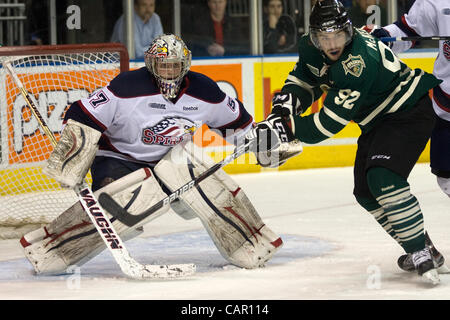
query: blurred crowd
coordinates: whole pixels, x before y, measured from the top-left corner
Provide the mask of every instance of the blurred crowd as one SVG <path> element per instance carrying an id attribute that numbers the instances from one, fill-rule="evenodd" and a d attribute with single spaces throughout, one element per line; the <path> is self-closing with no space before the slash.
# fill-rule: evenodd
<path id="1" fill-rule="evenodd" d="M 134 30 L 135 58 L 142 58 L 143 51 L 154 38 L 163 33 L 174 33 L 176 24 L 180 26 L 181 36 L 190 48 L 194 57 L 247 55 L 251 53 L 250 36 L 250 0 L 181 0 L 180 21 L 174 21 L 174 5 L 172 1 L 150 0 L 134 0 Z M 77 43 L 124 42 L 125 38 L 123 31 L 124 18 L 122 5 L 123 1 L 93 0 L 57 0 L 56 5 L 56 37 L 53 41 L 58 44 Z M 298 36 L 305 34 L 304 0 L 262 0 L 263 54 L 296 53 Z M 6 0 L 25 4 L 24 34 L 24 45 L 51 44 L 50 34 L 51 24 L 50 19 L 41 19 L 49 16 L 49 1 L 29 0 Z M 368 24 L 387 25 L 388 21 L 387 8 L 387 0 L 343 0 L 342 3 L 347 7 L 354 25 L 358 27 Z M 75 4 L 80 8 L 80 27 L 75 29 L 67 28 L 68 7 Z M 398 17 L 407 11 L 415 0 L 398 0 Z M 6 28 L 0 28 L 0 42 L 4 45 L 17 45 L 17 43 L 8 44 L 6 40 Z M 13 10 L 1 9 L 3 15 L 15 15 Z M 316 1 L 312 0 L 311 5 Z"/>

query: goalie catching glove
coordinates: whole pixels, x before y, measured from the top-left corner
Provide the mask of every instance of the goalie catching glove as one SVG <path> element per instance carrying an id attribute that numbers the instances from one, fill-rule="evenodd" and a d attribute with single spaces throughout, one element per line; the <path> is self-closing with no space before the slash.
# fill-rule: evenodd
<path id="1" fill-rule="evenodd" d="M 259 165 L 266 167 L 278 167 L 285 163 L 288 159 L 301 153 L 302 151 L 302 145 L 300 141 L 295 138 L 295 127 L 293 115 L 301 114 L 302 110 L 299 99 L 290 93 L 276 93 L 272 101 L 273 105 L 272 113 L 264 121 L 257 123 L 255 127 L 246 135 L 247 142 L 250 142 L 250 151 L 254 152 Z"/>

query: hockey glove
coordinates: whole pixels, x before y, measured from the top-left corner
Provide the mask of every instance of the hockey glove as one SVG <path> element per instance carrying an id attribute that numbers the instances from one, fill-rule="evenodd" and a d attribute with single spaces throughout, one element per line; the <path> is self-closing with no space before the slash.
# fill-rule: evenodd
<path id="1" fill-rule="evenodd" d="M 275 114 L 270 114 L 267 119 L 261 122 L 257 123 L 255 127 L 246 135 L 246 140 L 250 142 L 250 151 L 254 152 L 258 162 L 258 164 L 264 167 L 277 167 L 285 163 L 287 159 L 296 155 L 302 152 L 302 147 L 301 142 L 296 139 L 291 128 L 294 128 L 293 120 L 292 116 L 288 117 L 282 117 Z M 290 119 L 287 121 L 284 119 Z"/>
<path id="2" fill-rule="evenodd" d="M 275 94 L 272 100 L 272 105 L 273 105 L 271 113 L 278 115 L 282 117 L 289 117 L 292 115 L 298 115 L 302 113 L 302 109 L 300 101 L 294 94 L 290 93 L 282 93 L 280 92 Z"/>
<path id="3" fill-rule="evenodd" d="M 362 29 L 366 31 L 373 36 L 380 39 L 380 38 L 391 37 L 390 33 L 385 29 L 380 27 L 377 25 L 367 25 L 362 27 Z M 385 44 L 391 48 L 392 48 L 393 44 L 393 42 L 384 42 Z"/>

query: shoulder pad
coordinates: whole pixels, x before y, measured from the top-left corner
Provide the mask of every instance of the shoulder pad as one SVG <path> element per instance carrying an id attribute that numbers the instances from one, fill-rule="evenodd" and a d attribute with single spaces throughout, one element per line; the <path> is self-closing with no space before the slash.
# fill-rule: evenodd
<path id="1" fill-rule="evenodd" d="M 187 75 L 189 85 L 185 93 L 189 95 L 207 102 L 212 103 L 219 103 L 223 101 L 226 97 L 225 93 L 221 90 L 215 81 L 203 74 L 191 71 L 189 71 Z"/>
<path id="2" fill-rule="evenodd" d="M 131 98 L 141 96 L 151 95 L 159 93 L 159 90 L 154 79 L 146 67 L 144 67 L 139 69 L 131 71 L 121 73 L 112 80 L 108 86 L 108 89 L 116 96 L 122 98 Z"/>

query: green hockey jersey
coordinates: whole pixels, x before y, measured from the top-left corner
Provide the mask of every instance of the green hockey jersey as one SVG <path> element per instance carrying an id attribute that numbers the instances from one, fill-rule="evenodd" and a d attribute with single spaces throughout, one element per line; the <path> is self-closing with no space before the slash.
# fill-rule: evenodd
<path id="1" fill-rule="evenodd" d="M 355 28 L 354 40 L 345 49 L 338 61 L 331 61 L 310 42 L 308 33 L 301 37 L 299 44 L 299 60 L 285 82 L 281 92 L 293 92 L 300 100 L 302 106 L 309 106 L 321 96 L 323 92 L 327 92 L 323 107 L 319 112 L 306 116 L 294 116 L 295 126 L 295 136 L 301 141 L 307 143 L 317 143 L 332 136 L 341 130 L 352 120 L 358 124 L 362 132 L 367 132 L 387 115 L 399 112 L 405 112 L 415 106 L 416 102 L 432 88 L 436 86 L 441 82 L 432 75 L 419 69 L 412 70 L 399 60 L 387 46 L 366 32 Z"/>

